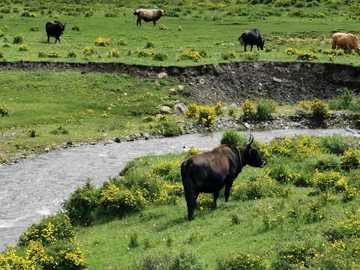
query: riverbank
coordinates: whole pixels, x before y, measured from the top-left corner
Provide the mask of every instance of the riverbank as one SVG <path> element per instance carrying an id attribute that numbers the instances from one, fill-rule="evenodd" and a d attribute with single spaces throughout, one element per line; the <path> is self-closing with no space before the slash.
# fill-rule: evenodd
<path id="1" fill-rule="evenodd" d="M 30 157 L 9 165 L 0 165 L 0 177 L 3 187 L 0 193 L 0 197 L 3 204 L 0 211 L 0 250 L 4 250 L 7 245 L 15 245 L 20 235 L 33 223 L 38 223 L 42 217 L 52 215 L 61 210 L 61 204 L 77 187 L 82 186 L 89 177 L 95 185 L 99 185 L 111 177 L 117 176 L 129 161 L 142 156 L 171 154 L 189 150 L 191 146 L 204 150 L 210 150 L 219 145 L 223 132 L 215 132 L 203 134 L 190 134 L 177 137 L 143 140 L 145 139 L 118 143 L 109 143 L 86 144 L 65 149 L 60 149 L 44 154 Z M 356 134 L 360 130 L 340 129 L 288 129 L 286 130 L 276 130 L 252 132 L 256 140 L 267 143 L 276 137 L 282 137 L 286 135 L 290 137 L 301 134 L 319 136 L 338 134 L 344 136 L 360 136 Z M 248 136 L 251 134 L 247 131 L 238 133 Z"/>

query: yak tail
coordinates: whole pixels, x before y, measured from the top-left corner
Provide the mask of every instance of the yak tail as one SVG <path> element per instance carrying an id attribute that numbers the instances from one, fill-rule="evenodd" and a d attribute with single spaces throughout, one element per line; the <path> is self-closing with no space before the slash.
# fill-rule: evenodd
<path id="1" fill-rule="evenodd" d="M 194 184 L 191 178 L 190 172 L 193 161 L 191 158 L 189 158 L 182 163 L 181 168 L 182 183 L 183 183 L 186 201 L 191 197 L 191 192 L 194 191 Z"/>
<path id="2" fill-rule="evenodd" d="M 238 41 L 239 41 L 241 46 L 244 46 L 245 43 L 244 42 L 242 39 L 242 35 L 241 37 L 239 37 Z"/>

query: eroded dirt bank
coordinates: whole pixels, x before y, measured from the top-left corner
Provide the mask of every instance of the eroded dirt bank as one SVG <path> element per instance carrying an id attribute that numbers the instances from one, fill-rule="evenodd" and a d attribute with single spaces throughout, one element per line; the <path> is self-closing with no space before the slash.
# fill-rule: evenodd
<path id="1" fill-rule="evenodd" d="M 274 99 L 279 102 L 291 103 L 310 98 L 329 99 L 335 98 L 342 94 L 339 90 L 345 87 L 354 91 L 356 95 L 360 95 L 360 67 L 356 67 L 331 63 L 287 62 L 243 62 L 187 67 L 162 67 L 130 65 L 119 63 L 67 63 L 31 62 L 21 61 L 12 63 L 0 62 L 0 70 L 16 70 L 33 71 L 41 69 L 48 69 L 58 71 L 79 71 L 83 73 L 92 72 L 127 74 L 141 78 L 157 78 L 158 73 L 165 72 L 170 76 L 186 79 L 182 83 L 189 86 L 189 97 L 197 101 L 203 101 L 209 99 L 216 101 L 230 101 L 242 103 L 244 100 L 255 96 L 260 99 Z"/>

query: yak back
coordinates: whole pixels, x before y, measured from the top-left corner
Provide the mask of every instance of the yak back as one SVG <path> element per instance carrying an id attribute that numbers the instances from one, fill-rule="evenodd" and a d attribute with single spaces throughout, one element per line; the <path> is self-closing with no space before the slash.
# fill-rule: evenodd
<path id="1" fill-rule="evenodd" d="M 239 149 L 226 145 L 220 145 L 211 151 L 189 157 L 188 159 L 184 161 L 181 167 L 181 171 L 183 176 L 183 181 L 185 187 L 188 183 L 184 183 L 184 182 L 192 180 L 192 185 L 194 185 L 199 192 L 204 192 L 211 193 L 222 188 L 225 183 L 219 179 L 224 180 L 230 173 L 235 179 L 241 171 L 241 166 L 239 156 Z"/>
<path id="2" fill-rule="evenodd" d="M 355 35 L 350 33 L 346 34 L 342 33 L 335 33 L 333 37 L 333 42 L 332 46 L 334 50 L 335 48 L 335 47 L 343 49 L 348 49 L 350 55 L 352 54 L 351 50 L 354 49 L 356 50 L 359 55 L 360 55 L 360 47 L 358 39 Z"/>
<path id="3" fill-rule="evenodd" d="M 257 29 L 250 29 L 252 30 L 247 30 L 241 35 L 239 39 L 238 39 L 241 45 L 249 44 L 250 45 L 258 45 L 262 50 L 263 42 L 260 33 L 261 32 Z"/>
<path id="4" fill-rule="evenodd" d="M 64 25 L 60 22 L 58 21 L 51 21 L 46 23 L 46 31 L 48 35 L 58 37 L 63 34 L 65 29 L 66 23 Z"/>
<path id="5" fill-rule="evenodd" d="M 146 22 L 157 20 L 162 16 L 164 16 L 166 10 L 150 9 L 151 10 L 143 9 L 137 9 L 136 11 L 135 9 L 134 15 L 137 15 L 139 19 L 143 19 Z"/>

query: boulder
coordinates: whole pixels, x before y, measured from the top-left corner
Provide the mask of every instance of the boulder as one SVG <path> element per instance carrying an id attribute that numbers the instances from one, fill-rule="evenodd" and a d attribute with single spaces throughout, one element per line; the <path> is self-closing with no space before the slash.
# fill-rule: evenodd
<path id="1" fill-rule="evenodd" d="M 179 115 L 184 114 L 184 112 L 188 110 L 187 106 L 183 103 L 178 103 L 174 105 L 174 107 L 175 113 Z"/>

